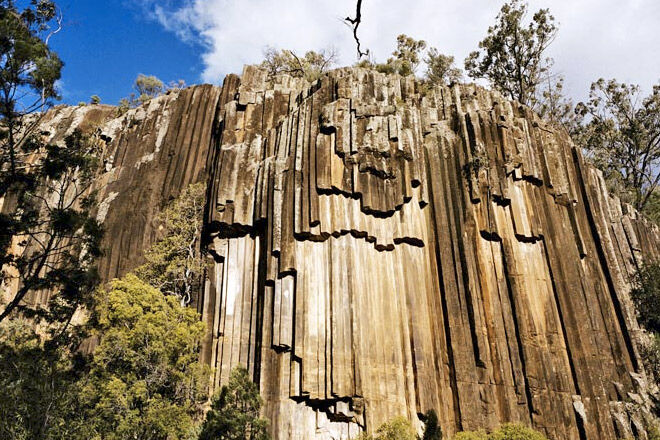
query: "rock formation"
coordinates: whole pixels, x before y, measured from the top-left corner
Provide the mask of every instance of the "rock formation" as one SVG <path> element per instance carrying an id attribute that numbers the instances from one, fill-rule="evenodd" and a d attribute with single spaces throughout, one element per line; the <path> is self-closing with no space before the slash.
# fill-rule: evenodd
<path id="1" fill-rule="evenodd" d="M 98 215 L 105 223 L 107 251 L 99 267 L 106 280 L 121 275 L 141 262 L 141 253 L 159 236 L 155 215 L 190 183 L 208 181 L 206 240 L 210 262 L 204 288 L 195 303 L 208 327 L 201 358 L 214 368 L 214 387 L 225 383 L 233 366 L 244 364 L 259 384 L 275 439 L 345 439 L 401 414 L 421 428 L 420 414 L 435 408 L 444 433 L 492 427 L 509 420 L 530 424 L 553 439 L 606 440 L 643 432 L 649 404 L 643 391 L 644 373 L 637 349 L 640 333 L 629 298 L 630 277 L 642 262 L 660 256 L 659 230 L 607 192 L 602 175 L 588 164 L 565 133 L 555 130 L 526 108 L 472 84 L 430 88 L 409 77 L 389 76 L 363 69 L 338 69 L 313 84 L 286 76 L 269 77 L 256 67 L 246 67 L 241 77 L 228 75 L 222 87 L 200 86 L 172 92 L 118 118 L 109 110 L 97 127 L 106 143 L 106 171 L 98 182 L 102 197 Z M 97 105 L 51 112 L 53 134 L 84 123 Z"/>

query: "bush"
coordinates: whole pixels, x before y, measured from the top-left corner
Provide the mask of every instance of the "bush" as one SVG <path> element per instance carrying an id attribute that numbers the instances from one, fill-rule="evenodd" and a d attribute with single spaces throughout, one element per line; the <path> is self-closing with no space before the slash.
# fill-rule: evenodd
<path id="1" fill-rule="evenodd" d="M 633 282 L 633 288 L 631 292 L 631 296 L 636 307 L 639 324 L 648 330 L 656 333 L 660 333 L 660 264 L 654 262 L 643 266 L 635 275 Z"/>
<path id="2" fill-rule="evenodd" d="M 211 408 L 207 414 L 198 440 L 265 440 L 269 439 L 266 429 L 267 421 L 259 417 L 260 409 L 262 402 L 257 385 L 251 381 L 247 370 L 241 366 L 237 366 L 232 372 L 228 384 L 222 387 L 213 399 Z"/>
<path id="3" fill-rule="evenodd" d="M 478 431 L 472 431 L 460 432 L 456 434 L 453 438 L 453 440 L 489 440 L 489 436 L 484 430 L 480 430 Z"/>
<path id="4" fill-rule="evenodd" d="M 425 413 L 423 420 L 425 423 L 425 427 L 423 436 L 421 440 L 442 440 L 443 435 L 441 427 L 439 426 L 437 414 L 435 410 L 431 409 Z"/>
<path id="5" fill-rule="evenodd" d="M 294 52 L 290 50 L 279 50 L 269 47 L 264 54 L 264 61 L 259 65 L 268 71 L 269 78 L 281 73 L 285 73 L 295 77 L 304 78 L 311 83 L 319 78 L 336 62 L 337 56 L 335 49 L 325 49 L 318 51 L 307 51 L 303 56 L 299 56 Z"/>
<path id="6" fill-rule="evenodd" d="M 85 422 L 78 416 L 77 379 L 81 372 L 76 359 L 67 347 L 60 346 L 38 334 L 35 330 L 33 323 L 22 318 L 16 318 L 0 323 L 0 439 L 62 439 L 77 438 L 84 429 Z"/>
<path id="7" fill-rule="evenodd" d="M 660 334 L 654 333 L 648 341 L 640 345 L 640 355 L 647 371 L 651 377 L 656 383 L 660 384 Z"/>
<path id="8" fill-rule="evenodd" d="M 539 432 L 520 424 L 505 424 L 497 430 L 489 435 L 489 440 L 548 440 L 545 436 Z"/>
<path id="9" fill-rule="evenodd" d="M 204 334 L 204 324 L 195 310 L 181 306 L 175 297 L 165 295 L 130 273 L 122 279 L 111 282 L 109 291 L 99 290 L 96 298 L 90 324 L 100 341 L 93 355 L 90 374 L 82 391 L 81 399 L 87 409 L 86 415 L 93 438 L 112 440 L 131 438 L 166 439 L 194 439 L 195 421 L 201 419 L 201 406 L 205 400 L 209 373 L 198 361 L 200 341 Z"/>
<path id="10" fill-rule="evenodd" d="M 545 436 L 539 432 L 521 424 L 508 423 L 501 426 L 501 427 L 489 434 L 482 430 L 473 432 L 461 432 L 456 434 L 453 438 L 453 440 L 548 440 Z"/>
<path id="11" fill-rule="evenodd" d="M 417 435 L 409 420 L 403 417 L 397 417 L 383 424 L 372 434 L 363 433 L 359 438 L 359 440 L 417 440 Z"/>

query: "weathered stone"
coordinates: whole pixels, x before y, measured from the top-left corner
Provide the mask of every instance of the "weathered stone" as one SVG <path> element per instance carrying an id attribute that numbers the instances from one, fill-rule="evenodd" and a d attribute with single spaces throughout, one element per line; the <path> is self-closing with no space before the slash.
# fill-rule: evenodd
<path id="1" fill-rule="evenodd" d="M 101 272 L 107 279 L 123 274 L 140 262 L 141 252 L 157 238 L 156 213 L 188 184 L 205 180 L 209 186 L 206 225 L 212 268 L 195 303 L 209 329 L 201 358 L 214 368 L 214 387 L 225 383 L 233 366 L 245 364 L 260 386 L 274 438 L 319 439 L 348 438 L 401 414 L 421 427 L 418 415 L 434 408 L 446 436 L 464 429 L 491 428 L 508 421 L 531 424 L 553 439 L 608 440 L 639 429 L 641 419 L 619 400 L 635 392 L 641 408 L 649 402 L 636 375 L 644 373 L 637 350 L 639 330 L 629 297 L 630 277 L 644 260 L 660 257 L 658 228 L 608 194 L 601 174 L 586 163 L 565 133 L 555 131 L 527 109 L 510 104 L 498 94 L 473 86 L 436 87 L 421 96 L 414 80 L 363 69 L 338 69 L 312 85 L 281 75 L 269 81 L 261 70 L 248 66 L 241 77 L 228 76 L 222 88 L 203 85 L 176 92 L 101 125 L 109 140 L 106 150 L 112 164 L 100 179 L 102 202 L 99 212 L 108 231 Z"/>

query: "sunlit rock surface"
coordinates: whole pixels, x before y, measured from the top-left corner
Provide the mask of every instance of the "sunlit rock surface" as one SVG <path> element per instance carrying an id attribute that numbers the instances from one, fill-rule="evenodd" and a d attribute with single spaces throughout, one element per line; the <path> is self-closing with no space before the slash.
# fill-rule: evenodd
<path id="1" fill-rule="evenodd" d="M 210 262 L 204 289 L 194 301 L 208 327 L 201 358 L 214 368 L 214 387 L 225 383 L 233 366 L 245 364 L 260 386 L 273 436 L 279 439 L 335 439 L 352 437 L 397 415 L 407 416 L 421 429 L 419 414 L 435 408 L 445 435 L 517 421 L 532 425 L 554 439 L 616 439 L 641 431 L 650 406 L 647 383 L 637 349 L 640 333 L 628 295 L 631 275 L 642 262 L 659 256 L 658 228 L 608 194 L 601 174 L 586 163 L 567 135 L 552 128 L 527 109 L 474 85 L 426 88 L 410 77 L 387 76 L 363 69 L 338 69 L 313 84 L 281 75 L 269 81 L 264 71 L 247 66 L 241 77 L 228 75 L 222 87 L 200 86 L 172 92 L 118 118 L 109 112 L 97 128 L 106 142 L 105 171 L 98 183 L 100 202 L 98 216 L 106 226 L 106 253 L 99 267 L 104 279 L 120 276 L 141 262 L 142 252 L 159 236 L 156 214 L 191 182 L 208 182 L 205 236 Z M 86 118 L 69 115 L 70 124 L 83 124 Z"/>

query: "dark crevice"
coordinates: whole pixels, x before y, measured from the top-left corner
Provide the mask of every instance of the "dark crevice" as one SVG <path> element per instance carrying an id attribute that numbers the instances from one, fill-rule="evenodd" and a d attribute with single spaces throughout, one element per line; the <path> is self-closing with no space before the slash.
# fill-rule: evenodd
<path id="1" fill-rule="evenodd" d="M 629 329 L 625 321 L 623 314 L 623 306 L 619 300 L 603 246 L 593 214 L 594 209 L 591 205 L 583 175 L 583 169 L 577 151 L 573 148 L 573 156 L 577 169 L 578 184 L 584 202 L 587 218 L 600 263 L 614 307 L 617 319 L 628 353 L 629 358 L 635 371 L 639 373 L 642 367 L 638 363 Z"/>
<path id="2" fill-rule="evenodd" d="M 515 338 L 518 347 L 518 351 L 524 383 L 527 404 L 530 420 L 533 424 L 533 416 L 535 412 L 533 407 L 531 391 L 530 388 L 526 368 L 526 364 L 523 345 L 520 334 L 518 322 L 518 315 L 516 311 L 516 305 L 510 277 L 508 270 L 508 266 L 507 255 L 502 242 L 501 244 L 501 252 L 503 263 L 504 278 L 506 282 L 510 305 L 512 311 L 511 316 L 514 324 Z"/>
<path id="3" fill-rule="evenodd" d="M 550 257 L 547 245 L 544 239 L 542 241 L 543 248 L 546 264 L 548 270 L 553 292 L 555 302 L 562 332 L 562 336 L 566 349 L 569 366 L 575 390 L 575 394 L 581 395 L 581 392 L 573 359 L 573 356 L 567 334 L 564 315 L 561 304 Z M 587 438 L 583 420 L 576 410 L 574 413 L 579 434 L 581 440 L 586 440 Z"/>

